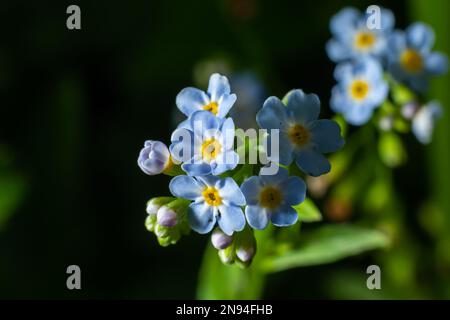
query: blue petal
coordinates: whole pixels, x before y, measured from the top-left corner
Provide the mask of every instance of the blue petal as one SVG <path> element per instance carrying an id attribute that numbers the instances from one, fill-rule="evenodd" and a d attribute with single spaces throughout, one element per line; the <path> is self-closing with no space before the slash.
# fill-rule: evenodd
<path id="1" fill-rule="evenodd" d="M 183 127 L 175 129 L 171 136 L 171 144 L 169 148 L 171 154 L 174 159 L 179 162 L 185 162 L 189 160 L 193 155 L 193 151 L 192 146 L 195 140 L 192 131 L 189 130 Z"/>
<path id="2" fill-rule="evenodd" d="M 185 163 L 181 166 L 184 171 L 190 176 L 199 176 L 211 174 L 212 169 L 210 164 L 203 162 L 197 163 L 199 162 L 194 162 L 196 163 Z"/>
<path id="3" fill-rule="evenodd" d="M 392 11 L 388 9 L 384 8 L 381 8 L 381 27 L 383 31 L 388 31 L 392 29 L 394 27 L 395 23 L 395 17 Z"/>
<path id="4" fill-rule="evenodd" d="M 190 116 L 194 111 L 201 110 L 203 106 L 207 105 L 209 103 L 209 99 L 207 95 L 202 91 L 196 88 L 189 87 L 184 89 L 177 95 L 176 100 L 176 104 L 179 110 L 187 116 Z"/>
<path id="5" fill-rule="evenodd" d="M 295 176 L 290 176 L 287 180 L 280 184 L 280 187 L 283 193 L 283 198 L 285 203 L 289 205 L 296 205 L 304 201 L 306 196 L 306 185 L 304 181 L 300 178 Z"/>
<path id="6" fill-rule="evenodd" d="M 298 152 L 296 156 L 296 163 L 299 168 L 306 173 L 312 176 L 316 177 L 329 172 L 331 168 L 329 161 L 320 153 L 312 148 L 305 148 Z"/>
<path id="7" fill-rule="evenodd" d="M 350 57 L 350 53 L 348 47 L 342 44 L 343 43 L 334 39 L 332 39 L 327 42 L 326 47 L 326 51 L 328 55 L 328 56 L 333 62 L 337 62 L 345 60 L 349 58 Z"/>
<path id="8" fill-rule="evenodd" d="M 219 183 L 220 179 L 219 177 L 208 175 L 204 175 L 206 176 L 203 176 L 195 177 L 206 186 L 215 187 Z"/>
<path id="9" fill-rule="evenodd" d="M 364 59 L 357 63 L 356 68 L 360 67 L 362 71 L 360 74 L 365 76 L 372 81 L 381 81 L 383 76 L 383 70 L 381 64 L 377 60 L 368 57 Z"/>
<path id="10" fill-rule="evenodd" d="M 404 32 L 402 31 L 395 31 L 389 36 L 387 44 L 389 57 L 389 58 L 393 60 L 397 60 L 398 59 L 400 55 L 406 47 L 406 37 Z"/>
<path id="11" fill-rule="evenodd" d="M 267 211 L 259 206 L 255 205 L 248 205 L 245 210 L 245 214 L 248 222 L 251 227 L 258 230 L 261 230 L 266 228 L 269 222 L 268 215 Z"/>
<path id="12" fill-rule="evenodd" d="M 236 152 L 232 150 L 228 150 L 220 154 L 212 164 L 211 162 L 212 174 L 215 175 L 219 175 L 229 170 L 233 170 L 238 164 L 239 160 L 239 156 Z"/>
<path id="13" fill-rule="evenodd" d="M 352 105 L 343 111 L 343 115 L 346 120 L 348 123 L 353 125 L 358 126 L 362 125 L 368 122 L 372 116 L 374 108 L 372 106 Z"/>
<path id="14" fill-rule="evenodd" d="M 353 76 L 353 66 L 354 64 L 348 62 L 344 62 L 337 65 L 334 70 L 333 75 L 336 80 L 337 81 L 341 83 L 342 82 L 348 82 L 352 80 Z"/>
<path id="15" fill-rule="evenodd" d="M 219 103 L 217 116 L 221 118 L 224 118 L 228 113 L 233 106 L 236 101 L 237 97 L 235 94 L 229 94 L 231 95 L 225 94 L 222 98 L 222 99 Z"/>
<path id="16" fill-rule="evenodd" d="M 192 203 L 189 208 L 188 215 L 188 222 L 191 228 L 198 233 L 203 234 L 210 232 L 213 228 L 216 222 L 216 218 L 214 214 L 213 208 L 209 206 L 204 202 L 202 203 Z"/>
<path id="17" fill-rule="evenodd" d="M 348 100 L 346 98 L 345 92 L 344 88 L 340 85 L 338 84 L 333 87 L 332 91 L 332 95 L 330 101 L 330 106 L 333 111 L 337 113 L 343 112 L 347 108 L 348 104 Z"/>
<path id="18" fill-rule="evenodd" d="M 418 50 L 419 52 L 426 53 L 431 49 L 434 43 L 434 33 L 432 29 L 427 25 L 423 23 L 415 23 L 411 25 L 406 29 L 406 36 L 407 44 L 414 49 Z"/>
<path id="19" fill-rule="evenodd" d="M 341 136 L 341 132 L 340 127 L 335 121 L 326 119 L 322 119 L 313 122 L 309 127 L 310 132 L 312 141 L 320 152 L 325 153 L 334 152 L 341 148 L 344 144 L 344 140 Z"/>
<path id="20" fill-rule="evenodd" d="M 234 231 L 242 231 L 245 225 L 245 218 L 242 210 L 240 207 L 232 205 L 228 206 L 222 204 L 219 208 L 220 215 L 217 220 L 220 227 L 224 233 L 228 235 L 232 235 Z"/>
<path id="21" fill-rule="evenodd" d="M 278 149 L 279 153 L 279 156 L 278 163 L 282 164 L 287 166 L 291 164 L 293 160 L 293 153 L 294 147 L 290 140 L 288 136 L 284 134 L 280 134 L 279 138 L 279 142 L 280 144 Z M 276 160 L 272 155 L 270 160 L 274 161 Z"/>
<path id="22" fill-rule="evenodd" d="M 263 186 L 260 177 L 256 176 L 253 176 L 245 180 L 241 186 L 241 190 L 243 193 L 245 197 L 246 201 L 248 205 L 256 205 L 259 201 L 259 194 L 262 187 Z"/>
<path id="23" fill-rule="evenodd" d="M 264 143 L 266 143 L 265 147 L 267 156 L 270 161 L 283 164 L 284 165 L 289 165 L 293 159 L 292 154 L 293 150 L 293 146 L 288 135 L 284 132 L 278 131 L 278 140 L 275 135 L 270 129 L 269 136 L 265 138 Z"/>
<path id="24" fill-rule="evenodd" d="M 213 135 L 218 130 L 221 123 L 219 119 L 212 114 L 211 112 L 207 111 L 196 111 L 191 115 L 190 119 L 190 123 L 195 135 L 202 137 L 206 135 Z"/>
<path id="25" fill-rule="evenodd" d="M 264 102 L 263 107 L 257 114 L 256 119 L 259 126 L 264 129 L 280 129 L 285 127 L 287 123 L 288 118 L 287 117 L 287 109 L 285 105 L 275 96 L 270 97 Z"/>
<path id="26" fill-rule="evenodd" d="M 428 55 L 425 60 L 425 66 L 427 73 L 439 75 L 441 74 L 445 74 L 448 70 L 448 60 L 447 56 L 441 53 L 437 52 L 433 52 Z"/>
<path id="27" fill-rule="evenodd" d="M 273 175 L 260 175 L 260 177 L 264 185 L 271 185 L 275 186 L 280 184 L 288 178 L 288 171 L 284 168 L 280 167 L 277 173 Z"/>
<path id="28" fill-rule="evenodd" d="M 287 108 L 292 111 L 294 116 L 295 120 L 301 123 L 307 123 L 311 121 L 315 120 L 319 117 L 320 111 L 320 101 L 317 95 L 313 94 L 305 94 L 302 90 L 296 89 L 291 92 L 288 96 L 287 103 Z"/>
<path id="29" fill-rule="evenodd" d="M 241 190 L 235 181 L 231 178 L 227 177 L 228 178 L 222 179 L 217 185 L 218 190 L 219 188 L 219 194 L 222 198 L 224 200 L 228 203 L 238 206 L 243 206 L 247 203 L 246 202 L 245 198 Z"/>
<path id="30" fill-rule="evenodd" d="M 361 18 L 361 13 L 356 9 L 351 7 L 347 7 L 342 9 L 330 19 L 330 29 L 332 33 L 336 36 L 340 36 L 342 34 L 346 34 L 355 28 L 356 25 Z"/>
<path id="31" fill-rule="evenodd" d="M 220 139 L 219 141 L 224 149 L 228 150 L 232 148 L 234 144 L 235 132 L 235 127 L 234 122 L 232 118 L 227 118 L 223 123 L 220 130 L 221 132 Z"/>
<path id="32" fill-rule="evenodd" d="M 183 128 L 191 131 L 193 130 L 190 125 L 190 119 L 188 118 L 184 120 L 178 124 L 177 129 L 181 129 Z"/>
<path id="33" fill-rule="evenodd" d="M 194 200 L 201 196 L 202 187 L 197 180 L 192 177 L 181 175 L 182 176 L 177 176 L 172 179 L 169 184 L 169 188 L 172 194 L 176 197 L 185 198 L 185 199 Z"/>
<path id="34" fill-rule="evenodd" d="M 371 83 L 373 88 L 368 98 L 367 97 L 367 102 L 371 104 L 371 107 L 377 107 L 381 105 L 385 100 L 388 94 L 389 88 L 388 84 L 383 80 L 379 80 L 375 83 Z"/>
<path id="35" fill-rule="evenodd" d="M 295 224 L 298 219 L 298 215 L 296 211 L 291 206 L 287 205 L 285 205 L 271 215 L 271 222 L 276 226 L 280 227 L 284 227 L 289 226 Z"/>
<path id="36" fill-rule="evenodd" d="M 224 76 L 221 75 L 217 73 L 213 74 L 212 74 L 209 80 L 208 93 L 210 96 L 212 101 L 218 102 L 219 99 L 225 94 L 230 94 L 230 87 L 228 79 Z"/>

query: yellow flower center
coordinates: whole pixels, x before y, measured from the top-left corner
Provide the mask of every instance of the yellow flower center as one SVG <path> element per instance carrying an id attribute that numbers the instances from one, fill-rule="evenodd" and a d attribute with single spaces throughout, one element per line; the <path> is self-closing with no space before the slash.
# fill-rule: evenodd
<path id="1" fill-rule="evenodd" d="M 222 202 L 222 198 L 221 198 L 217 189 L 213 187 L 206 187 L 202 193 L 206 203 L 211 206 L 219 206 Z"/>
<path id="2" fill-rule="evenodd" d="M 423 60 L 420 54 L 414 50 L 410 49 L 405 49 L 401 55 L 400 59 L 401 65 L 402 65 L 404 69 L 411 73 L 416 73 L 422 70 L 423 66 Z"/>
<path id="3" fill-rule="evenodd" d="M 360 80 L 354 80 L 350 87 L 350 94 L 353 99 L 359 100 L 364 99 L 367 95 L 369 91 L 369 85 L 366 81 Z"/>
<path id="4" fill-rule="evenodd" d="M 266 186 L 260 193 L 260 198 L 259 198 L 261 206 L 267 208 L 272 209 L 276 208 L 281 204 L 282 200 L 282 196 L 281 191 L 277 188 L 270 186 Z"/>
<path id="5" fill-rule="evenodd" d="M 221 144 L 215 139 L 214 138 L 207 140 L 202 143 L 202 151 L 201 149 L 203 159 L 204 159 L 208 161 L 214 160 L 220 153 L 222 148 Z"/>
<path id="6" fill-rule="evenodd" d="M 299 124 L 295 124 L 289 129 L 288 133 L 291 140 L 294 144 L 300 147 L 303 146 L 309 142 L 310 136 L 310 135 L 307 129 L 303 126 Z"/>
<path id="7" fill-rule="evenodd" d="M 358 50 L 364 51 L 370 49 L 374 44 L 376 39 L 375 35 L 371 32 L 360 32 L 358 33 L 357 33 L 354 40 L 355 46 Z"/>
<path id="8" fill-rule="evenodd" d="M 203 105 L 203 110 L 209 111 L 215 115 L 217 115 L 218 111 L 218 103 L 216 102 L 210 102 L 210 103 L 204 106 Z"/>

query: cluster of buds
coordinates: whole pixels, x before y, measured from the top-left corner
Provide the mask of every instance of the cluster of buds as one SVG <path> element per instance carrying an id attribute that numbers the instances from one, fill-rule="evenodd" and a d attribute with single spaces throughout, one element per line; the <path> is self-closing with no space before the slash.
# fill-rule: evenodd
<path id="1" fill-rule="evenodd" d="M 231 236 L 226 235 L 221 229 L 217 228 L 213 231 L 211 238 L 212 245 L 217 249 L 220 260 L 225 264 L 235 264 L 243 268 L 247 267 L 251 264 L 252 260 L 256 253 L 256 241 L 252 229 L 247 227 L 241 232 L 235 233 Z"/>
<path id="2" fill-rule="evenodd" d="M 188 207 L 190 202 L 186 200 L 172 197 L 157 197 L 148 201 L 146 210 L 148 214 L 145 223 L 147 229 L 155 234 L 161 246 L 167 246 L 171 244 L 175 244 L 181 237 L 183 235 L 187 235 L 190 231 L 186 216 L 187 216 Z"/>

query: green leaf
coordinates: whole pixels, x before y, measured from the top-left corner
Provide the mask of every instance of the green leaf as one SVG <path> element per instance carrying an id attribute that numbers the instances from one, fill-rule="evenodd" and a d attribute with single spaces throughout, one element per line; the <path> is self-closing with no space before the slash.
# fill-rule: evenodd
<path id="1" fill-rule="evenodd" d="M 232 175 L 232 177 L 238 185 L 239 185 L 249 177 L 253 175 L 253 165 L 247 164 L 243 164 L 236 173 Z"/>
<path id="2" fill-rule="evenodd" d="M 344 138 L 347 136 L 348 130 L 348 125 L 346 121 L 342 115 L 341 114 L 337 114 L 331 119 L 337 122 L 341 130 L 341 134 Z"/>
<path id="3" fill-rule="evenodd" d="M 320 210 L 319 210 L 311 199 L 307 198 L 305 201 L 298 205 L 292 207 L 297 211 L 299 218 L 299 220 L 305 222 L 314 222 L 322 220 L 322 216 Z"/>
<path id="4" fill-rule="evenodd" d="M 385 234 L 377 230 L 347 225 L 327 225 L 315 230 L 309 234 L 303 233 L 303 240 L 297 249 L 291 251 L 281 255 L 277 255 L 266 258 L 262 266 L 263 270 L 270 273 L 281 271 L 293 268 L 325 264 L 334 262 L 344 258 L 356 255 L 369 250 L 387 247 L 389 244 L 389 239 Z"/>

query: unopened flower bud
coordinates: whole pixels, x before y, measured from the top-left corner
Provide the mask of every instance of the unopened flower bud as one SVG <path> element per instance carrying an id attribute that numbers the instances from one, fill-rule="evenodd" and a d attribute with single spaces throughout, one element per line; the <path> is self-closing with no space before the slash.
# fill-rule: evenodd
<path id="1" fill-rule="evenodd" d="M 190 201 L 185 199 L 176 199 L 160 207 L 157 213 L 157 224 L 167 227 L 173 227 L 178 224 L 181 220 L 185 220 L 186 215 Z"/>
<path id="2" fill-rule="evenodd" d="M 233 239 L 232 237 L 225 234 L 221 229 L 218 228 L 213 231 L 211 238 L 211 241 L 213 245 L 216 249 L 221 250 L 226 248 L 232 244 Z"/>
<path id="3" fill-rule="evenodd" d="M 385 131 L 389 131 L 392 129 L 394 121 L 392 117 L 390 116 L 383 116 L 379 121 L 379 126 L 381 130 Z"/>
<path id="4" fill-rule="evenodd" d="M 156 215 L 152 214 L 150 215 L 148 215 L 145 221 L 145 225 L 148 231 L 153 232 L 154 232 L 155 227 L 156 223 Z"/>
<path id="5" fill-rule="evenodd" d="M 174 200 L 176 198 L 172 197 L 158 197 L 150 199 L 147 203 L 146 210 L 146 212 L 150 215 L 155 215 L 158 213 L 157 212 L 161 206 L 166 204 Z"/>
<path id="6" fill-rule="evenodd" d="M 244 262 L 247 262 L 251 260 L 254 256 L 256 252 L 256 247 L 252 246 L 247 247 L 243 246 L 241 246 L 236 249 L 236 254 L 239 259 Z"/>
<path id="7" fill-rule="evenodd" d="M 161 238 L 168 237 L 170 232 L 170 229 L 159 224 L 156 224 L 154 230 L 154 232 L 157 237 L 157 238 Z"/>
<path id="8" fill-rule="evenodd" d="M 249 263 L 253 258 L 256 253 L 256 240 L 254 237 L 253 232 L 249 228 L 245 228 L 242 232 L 237 235 L 236 244 L 236 255 L 240 261 L 245 263 Z"/>
<path id="9" fill-rule="evenodd" d="M 181 235 L 178 229 L 174 228 L 166 228 L 167 229 L 167 232 L 166 232 L 164 237 L 158 237 L 158 243 L 162 246 L 167 246 L 171 244 L 175 244 L 181 237 Z M 165 227 L 159 227 L 161 228 L 165 228 Z"/>
<path id="10" fill-rule="evenodd" d="M 140 152 L 138 159 L 138 164 L 141 169 L 145 173 L 149 175 L 154 175 L 159 174 L 166 170 L 170 169 L 173 163 L 172 164 L 170 153 L 166 145 L 159 141 L 155 141 L 149 140 L 145 142 L 144 147 Z"/>
<path id="11" fill-rule="evenodd" d="M 168 206 L 163 206 L 158 210 L 157 215 L 157 223 L 162 226 L 167 227 L 174 227 L 177 223 L 177 214 L 174 210 L 167 207 Z"/>
<path id="12" fill-rule="evenodd" d="M 225 264 L 231 264 L 234 262 L 235 256 L 234 246 L 232 245 L 228 247 L 224 249 L 223 249 L 218 252 L 220 260 Z"/>
<path id="13" fill-rule="evenodd" d="M 419 107 L 418 103 L 414 101 L 412 101 L 405 104 L 401 107 L 401 113 L 404 118 L 410 120 L 413 118 L 417 111 Z"/>

